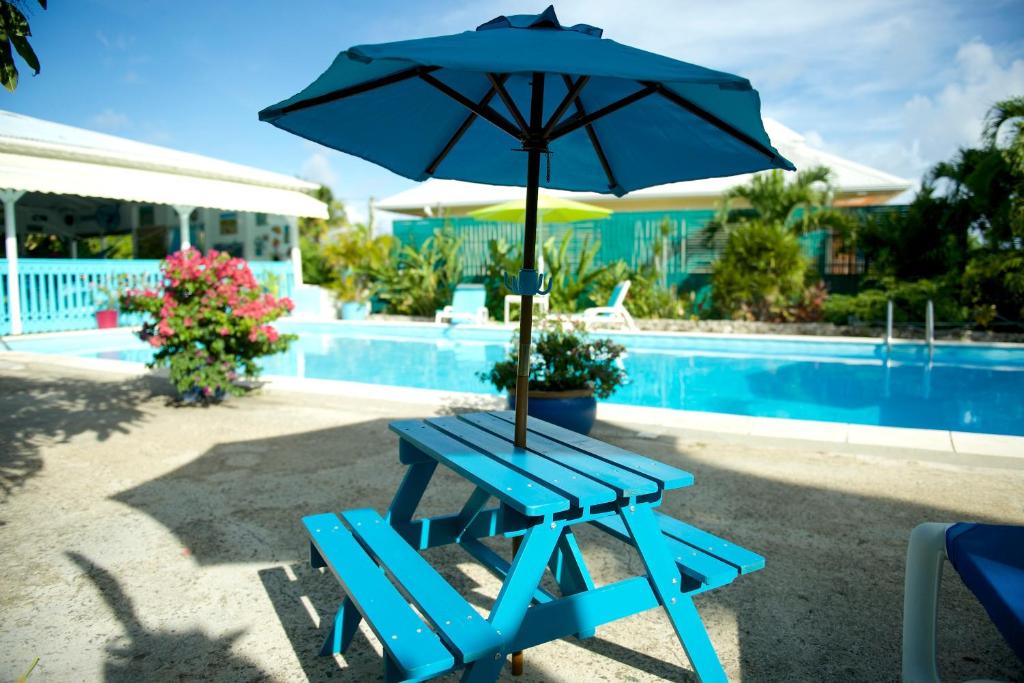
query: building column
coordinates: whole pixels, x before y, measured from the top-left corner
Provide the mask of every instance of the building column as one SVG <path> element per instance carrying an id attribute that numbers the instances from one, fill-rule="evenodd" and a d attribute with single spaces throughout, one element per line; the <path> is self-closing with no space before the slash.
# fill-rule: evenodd
<path id="1" fill-rule="evenodd" d="M 242 239 L 243 247 L 243 258 L 247 261 L 252 261 L 255 255 L 255 245 L 254 241 L 255 235 L 255 217 L 253 213 L 249 212 L 238 212 L 238 229 Z"/>
<path id="2" fill-rule="evenodd" d="M 20 305 L 20 283 L 18 275 L 18 245 L 15 218 L 15 203 L 24 195 L 25 191 L 2 189 L 0 195 L 4 208 L 6 258 L 8 267 L 8 305 L 11 334 L 18 335 L 22 333 L 22 325 Z"/>
<path id="3" fill-rule="evenodd" d="M 196 207 L 184 205 L 175 205 L 173 207 L 178 214 L 179 218 L 180 236 L 180 250 L 183 251 L 191 247 L 189 224 L 189 220 L 191 213 Z"/>
<path id="4" fill-rule="evenodd" d="M 290 254 L 290 258 L 292 266 L 295 286 L 303 285 L 302 274 L 302 262 L 301 253 L 299 245 L 298 226 L 297 216 L 285 216 L 288 225 Z"/>

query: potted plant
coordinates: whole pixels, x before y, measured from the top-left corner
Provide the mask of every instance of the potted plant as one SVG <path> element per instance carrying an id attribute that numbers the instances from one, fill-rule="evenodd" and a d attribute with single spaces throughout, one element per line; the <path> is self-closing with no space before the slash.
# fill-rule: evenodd
<path id="1" fill-rule="evenodd" d="M 193 248 L 170 255 L 161 263 L 162 283 L 158 289 L 128 290 L 121 298 L 121 311 L 145 313 L 149 316 L 138 335 L 157 349 L 149 367 L 168 366 L 171 381 L 185 402 L 210 402 L 245 391 L 237 382 L 240 377 L 255 378 L 259 373 L 257 358 L 285 351 L 296 336 L 280 334 L 269 323 L 291 311 L 292 303 L 288 298 L 278 298 L 261 288 L 244 259 L 213 251 L 204 256 Z"/>
<path id="2" fill-rule="evenodd" d="M 590 433 L 596 417 L 596 398 L 606 398 L 627 379 L 620 360 L 626 349 L 610 339 L 592 339 L 580 324 L 552 323 L 543 326 L 536 331 L 531 347 L 528 414 L 537 418 L 583 434 Z M 477 373 L 481 379 L 494 385 L 498 390 L 507 392 L 508 406 L 514 409 L 516 401 L 515 391 L 518 363 L 518 337 L 514 336 L 511 350 L 505 359 L 497 362 L 490 371 Z"/>
<path id="3" fill-rule="evenodd" d="M 333 291 L 338 302 L 340 317 L 345 320 L 365 320 L 370 312 L 370 301 L 376 288 L 372 272 L 383 265 L 390 258 L 393 241 L 390 235 L 374 235 L 370 225 L 360 223 L 344 227 L 324 249 L 324 259 L 334 272 L 333 279 L 326 285 Z"/>
<path id="4" fill-rule="evenodd" d="M 96 286 L 96 295 L 94 299 L 96 303 L 95 317 L 98 329 L 108 329 L 118 327 L 119 317 L 119 303 L 126 287 L 124 279 L 120 278 L 109 284 Z"/>

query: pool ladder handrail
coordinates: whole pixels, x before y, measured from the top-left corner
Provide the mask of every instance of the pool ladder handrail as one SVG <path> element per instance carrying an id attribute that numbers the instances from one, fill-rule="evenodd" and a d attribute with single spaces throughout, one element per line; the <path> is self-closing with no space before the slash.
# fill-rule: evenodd
<path id="1" fill-rule="evenodd" d="M 928 348 L 929 361 L 931 361 L 934 353 L 935 335 L 934 304 L 930 298 L 926 303 L 925 320 L 925 341 Z M 892 299 L 888 299 L 886 307 L 886 325 L 884 341 L 886 348 L 887 358 L 891 356 L 893 335 L 894 307 L 894 303 Z"/>

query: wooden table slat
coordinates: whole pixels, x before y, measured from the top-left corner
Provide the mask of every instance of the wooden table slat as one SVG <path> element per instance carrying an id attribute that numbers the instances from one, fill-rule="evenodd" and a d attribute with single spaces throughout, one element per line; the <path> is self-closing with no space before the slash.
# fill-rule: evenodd
<path id="1" fill-rule="evenodd" d="M 516 510 L 528 516 L 542 516 L 567 510 L 572 503 L 569 499 L 558 493 L 451 437 L 421 420 L 404 420 L 391 423 L 390 428 L 402 438 Z"/>
<path id="2" fill-rule="evenodd" d="M 612 463 L 549 439 L 537 433 L 532 433 L 527 440 L 528 450 L 541 455 L 599 481 L 615 489 L 620 496 L 630 497 L 656 493 L 660 488 L 654 480 L 618 466 Z M 509 442 L 513 441 L 514 429 L 513 424 L 494 415 L 480 413 L 464 414 L 463 419 L 499 436 Z"/>
<path id="3" fill-rule="evenodd" d="M 540 458 L 527 451 L 515 448 L 511 443 L 464 420 L 454 417 L 439 417 L 426 420 L 429 424 L 462 441 L 511 468 L 571 498 L 576 506 L 586 507 L 614 501 L 617 495 L 615 490 L 584 475 L 545 458 Z"/>
<path id="4" fill-rule="evenodd" d="M 675 467 L 592 438 L 531 417 L 528 421 L 528 431 L 541 435 L 551 440 L 587 453 L 593 456 L 658 481 L 662 488 L 670 490 L 685 487 L 693 484 L 694 478 L 692 474 Z M 514 411 L 494 411 L 490 413 L 514 425 Z"/>

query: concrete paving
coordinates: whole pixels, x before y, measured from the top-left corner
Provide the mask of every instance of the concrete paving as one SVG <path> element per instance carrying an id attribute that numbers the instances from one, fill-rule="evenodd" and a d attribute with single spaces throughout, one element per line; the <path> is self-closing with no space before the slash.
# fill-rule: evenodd
<path id="1" fill-rule="evenodd" d="M 0 358 L 0 680 L 16 680 L 39 657 L 30 681 L 381 680 L 377 641 L 363 629 L 345 658 L 318 658 L 321 626 L 340 598 L 335 580 L 308 569 L 300 518 L 305 514 L 361 506 L 384 510 L 402 475 L 388 420 L 425 415 L 431 410 L 422 404 L 274 391 L 205 409 L 170 406 L 166 381 Z M 1024 473 L 1017 459 L 976 458 L 903 449 L 895 453 L 866 445 L 812 443 L 647 426 L 600 423 L 594 436 L 695 472 L 697 485 L 669 496 L 664 510 L 766 555 L 768 568 L 696 600 L 731 680 L 758 681 L 898 681 L 904 552 L 910 529 L 921 521 L 971 520 L 1024 524 Z M 625 681 L 692 680 L 689 664 L 663 614 L 656 609 L 599 629 L 595 639 L 558 641 L 527 652 L 526 675 L 517 681 Z M 1024 682 L 1024 671 L 968 591 L 950 570 L 941 590 L 940 671 L 944 679 L 992 678 Z M 425 555 L 466 597 L 486 611 L 499 584 L 459 550 L 431 550 Z M 579 539 L 598 584 L 638 572 L 639 559 L 599 533 L 583 530 Z M 470 488 L 451 474 L 441 474 L 446 487 L 431 487 L 423 503 L 426 514 L 454 511 Z"/>

